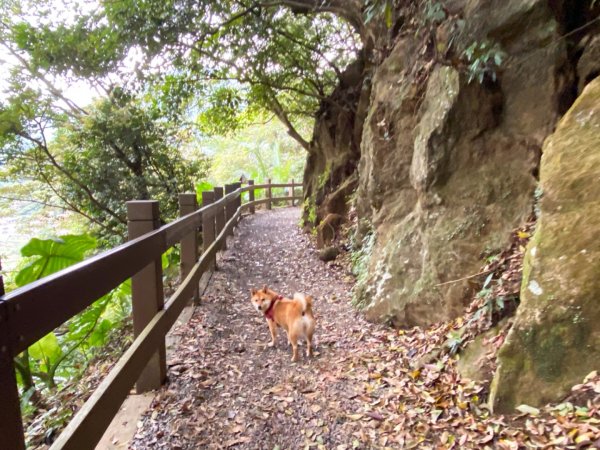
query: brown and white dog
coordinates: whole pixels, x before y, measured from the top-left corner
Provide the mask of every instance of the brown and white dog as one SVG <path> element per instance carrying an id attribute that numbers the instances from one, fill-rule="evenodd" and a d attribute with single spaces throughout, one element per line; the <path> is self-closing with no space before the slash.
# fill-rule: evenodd
<path id="1" fill-rule="evenodd" d="M 306 339 L 307 345 L 307 356 L 312 356 L 312 339 L 316 323 L 312 311 L 312 304 L 313 300 L 311 296 L 299 293 L 294 294 L 294 299 L 289 299 L 284 297 L 271 290 L 265 285 L 261 290 L 251 289 L 251 301 L 256 310 L 264 315 L 267 321 L 270 331 L 272 339 L 268 346 L 274 346 L 276 338 L 278 326 L 283 328 L 286 332 L 293 351 L 292 361 L 298 361 L 298 339 L 302 338 Z"/>

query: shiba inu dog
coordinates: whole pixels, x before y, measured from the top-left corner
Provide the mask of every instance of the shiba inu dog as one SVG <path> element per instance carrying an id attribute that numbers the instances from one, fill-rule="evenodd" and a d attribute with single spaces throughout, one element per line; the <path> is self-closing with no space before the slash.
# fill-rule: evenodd
<path id="1" fill-rule="evenodd" d="M 251 289 L 251 301 L 256 310 L 264 315 L 267 321 L 270 331 L 272 339 L 268 346 L 274 346 L 277 333 L 277 327 L 281 327 L 286 331 L 289 343 L 292 347 L 292 361 L 298 361 L 298 339 L 305 338 L 307 343 L 307 355 L 309 358 L 312 354 L 312 339 L 316 323 L 312 311 L 312 305 L 313 299 L 311 296 L 299 293 L 294 294 L 293 300 L 284 297 L 271 290 L 265 285 L 261 290 Z"/>

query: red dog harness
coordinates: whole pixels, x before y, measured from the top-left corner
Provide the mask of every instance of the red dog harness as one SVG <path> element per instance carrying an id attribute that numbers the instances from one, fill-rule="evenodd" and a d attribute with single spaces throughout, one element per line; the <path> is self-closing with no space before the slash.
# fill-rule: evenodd
<path id="1" fill-rule="evenodd" d="M 283 299 L 283 296 L 279 295 L 278 296 L 273 299 L 272 299 L 271 303 L 269 307 L 264 313 L 267 319 L 274 320 L 274 310 L 273 312 L 274 307 L 277 302 L 278 301 Z"/>

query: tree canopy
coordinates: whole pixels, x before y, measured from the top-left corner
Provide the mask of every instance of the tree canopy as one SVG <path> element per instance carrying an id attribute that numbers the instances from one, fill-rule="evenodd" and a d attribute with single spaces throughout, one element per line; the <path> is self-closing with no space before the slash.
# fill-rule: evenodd
<path id="1" fill-rule="evenodd" d="M 344 69 L 361 49 L 362 1 L 243 1 L 171 0 L 68 2 L 16 0 L 7 2 L 0 23 L 0 44 L 12 67 L 0 106 L 0 158 L 10 169 L 9 174 L 42 182 L 47 188 L 47 195 L 93 221 L 107 235 L 123 233 L 125 199 L 159 198 L 167 217 L 175 215 L 175 192 L 191 189 L 193 177 L 207 173 L 206 160 L 183 161 L 179 149 L 201 135 L 226 134 L 275 115 L 300 145 L 308 150 L 311 133 L 305 132 L 322 102 L 332 102 L 329 96 L 339 82 Z M 97 97 L 90 105 L 69 94 L 69 87 L 83 85 L 88 98 Z"/>

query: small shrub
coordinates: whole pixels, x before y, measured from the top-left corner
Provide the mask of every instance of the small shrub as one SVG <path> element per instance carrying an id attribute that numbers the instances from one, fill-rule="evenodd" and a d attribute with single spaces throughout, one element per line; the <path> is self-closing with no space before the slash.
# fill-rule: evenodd
<path id="1" fill-rule="evenodd" d="M 487 77 L 493 81 L 497 81 L 497 72 L 507 55 L 501 48 L 499 44 L 487 40 L 482 42 L 474 42 L 463 52 L 463 56 L 466 60 L 468 64 L 467 70 L 469 83 L 475 80 L 482 84 Z"/>

